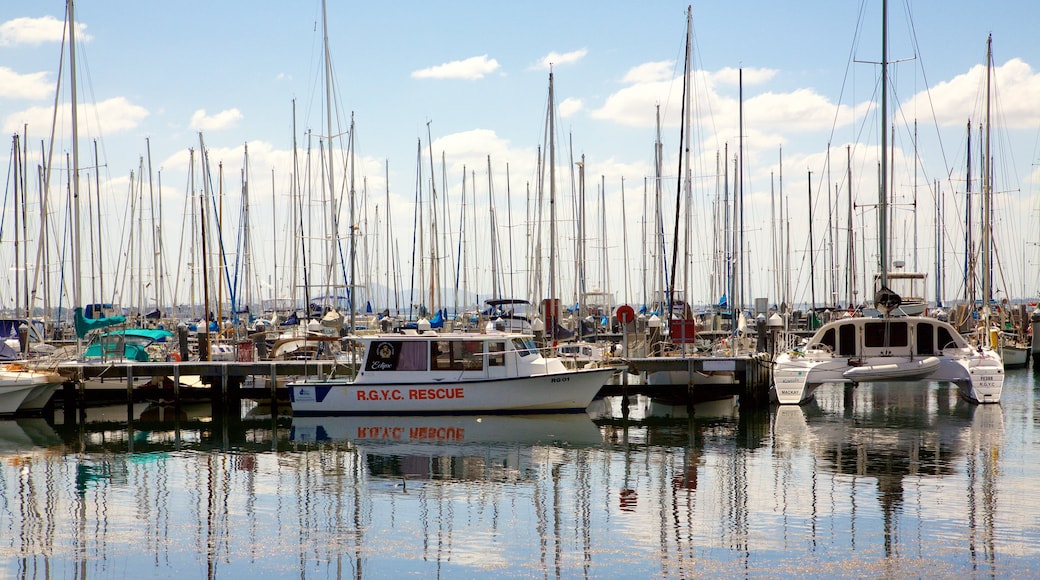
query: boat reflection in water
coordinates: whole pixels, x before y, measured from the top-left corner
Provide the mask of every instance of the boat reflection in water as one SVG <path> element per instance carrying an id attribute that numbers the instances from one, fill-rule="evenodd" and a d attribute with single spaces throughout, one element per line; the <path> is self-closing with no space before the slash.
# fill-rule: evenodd
<path id="1" fill-rule="evenodd" d="M 31 451 L 37 448 L 59 444 L 61 440 L 55 431 L 47 421 L 41 418 L 19 418 L 13 419 L 0 420 L 0 454 L 13 454 Z"/>
<path id="2" fill-rule="evenodd" d="M 642 396 L 601 398 L 586 414 L 460 417 L 284 417 L 261 406 L 244 408 L 240 417 L 207 416 L 205 406 L 177 410 L 120 406 L 77 423 L 0 422 L 0 577 L 112 577 L 131 569 L 143 576 L 240 577 L 472 577 L 494 575 L 517 577 L 914 577 L 953 576 L 1032 577 L 1040 562 L 1035 542 L 1040 505 L 1035 465 L 1040 464 L 1040 427 L 1032 419 L 1038 394 L 1031 373 L 1012 376 L 1000 405 L 976 406 L 960 402 L 955 388 L 935 384 L 823 386 L 810 406 L 738 410 L 734 400 L 671 406 Z"/>
<path id="3" fill-rule="evenodd" d="M 971 525 L 969 533 L 973 557 L 992 565 L 996 554 L 992 542 L 997 512 L 996 482 L 1004 431 L 1003 409 L 998 405 L 975 405 L 960 399 L 956 386 L 939 383 L 873 383 L 852 388 L 839 385 L 817 393 L 817 399 L 802 407 L 782 406 L 776 409 L 773 422 L 774 454 L 790 461 L 802 454 L 813 457 L 817 474 L 834 473 L 833 482 L 825 489 L 806 484 L 783 509 L 812 511 L 811 519 L 848 518 L 848 530 L 861 546 L 876 537 L 879 511 L 881 523 L 880 538 L 885 558 L 899 557 L 904 534 L 919 542 L 930 520 L 947 522 L 964 516 Z M 960 540 L 962 533 L 950 533 L 951 542 Z M 864 483 L 872 481 L 874 489 L 864 488 Z M 833 508 L 842 513 L 822 513 Z M 963 487 L 952 483 L 964 481 Z"/>
<path id="4" fill-rule="evenodd" d="M 289 439 L 298 444 L 347 443 L 363 455 L 370 475 L 377 477 L 416 479 L 447 479 L 494 480 L 515 479 L 539 453 L 601 444 L 602 438 L 599 429 L 586 414 L 457 416 L 427 416 L 293 417 Z"/>

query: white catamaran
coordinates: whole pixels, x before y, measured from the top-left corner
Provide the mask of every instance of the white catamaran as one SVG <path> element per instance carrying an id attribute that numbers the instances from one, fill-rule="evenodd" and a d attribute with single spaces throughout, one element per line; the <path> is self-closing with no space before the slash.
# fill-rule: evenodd
<path id="1" fill-rule="evenodd" d="M 817 330 L 803 349 L 793 349 L 776 355 L 770 398 L 781 404 L 801 404 L 809 401 L 819 384 L 900 381 L 945 381 L 957 384 L 964 399 L 976 403 L 999 403 L 1002 391 L 1004 369 L 1000 354 L 990 348 L 987 340 L 979 340 L 977 346 L 970 345 L 948 322 L 921 316 L 893 316 L 901 307 L 902 299 L 887 287 L 889 269 L 887 219 L 887 116 L 887 5 L 883 3 L 883 47 L 881 67 L 881 162 L 878 213 L 880 286 L 876 290 L 874 305 L 882 314 L 881 318 L 850 317 L 829 322 Z"/>

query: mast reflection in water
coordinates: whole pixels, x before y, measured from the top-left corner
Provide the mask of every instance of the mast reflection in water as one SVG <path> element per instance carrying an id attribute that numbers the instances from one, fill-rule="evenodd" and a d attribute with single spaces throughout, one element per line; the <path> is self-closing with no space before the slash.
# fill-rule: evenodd
<path id="1" fill-rule="evenodd" d="M 124 576 L 129 569 L 141 576 L 269 577 L 508 576 L 574 577 L 815 576 L 968 576 L 1035 577 L 1040 573 L 1040 429 L 1032 418 L 1037 384 L 1029 371 L 1009 371 L 1001 405 L 973 406 L 959 401 L 954 387 L 932 384 L 823 386 L 810 406 L 748 411 L 727 400 L 686 407 L 641 398 L 597 400 L 586 416 L 285 418 L 250 404 L 232 421 L 212 417 L 209 407 L 175 409 L 138 406 L 91 410 L 81 424 L 39 419 L 0 420 L 0 577 L 73 578 Z"/>

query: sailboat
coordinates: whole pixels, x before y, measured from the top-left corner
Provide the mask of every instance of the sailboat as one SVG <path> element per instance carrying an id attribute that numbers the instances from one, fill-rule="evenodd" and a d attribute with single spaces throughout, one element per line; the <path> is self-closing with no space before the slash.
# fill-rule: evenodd
<path id="1" fill-rule="evenodd" d="M 928 317 L 891 315 L 902 305 L 902 298 L 888 288 L 887 179 L 887 131 L 883 128 L 887 121 L 887 2 L 883 2 L 882 14 L 881 111 L 881 181 L 879 207 L 880 284 L 876 291 L 874 303 L 883 316 L 879 318 L 844 318 L 827 323 L 816 331 L 805 346 L 780 353 L 775 360 L 770 398 L 780 404 L 802 404 L 811 400 L 815 390 L 821 383 L 846 383 L 904 381 L 943 381 L 957 384 L 962 398 L 974 403 L 999 403 L 1004 379 L 1004 366 L 999 354 L 987 345 L 972 346 L 949 323 Z"/>
<path id="2" fill-rule="evenodd" d="M 987 333 L 993 332 L 990 328 L 989 308 L 993 297 L 993 256 L 994 248 L 991 218 L 992 214 L 993 179 L 991 150 L 990 145 L 990 116 L 992 68 L 993 61 L 992 50 L 992 34 L 987 39 L 985 138 L 982 181 L 983 205 L 983 276 L 984 307 L 987 315 L 982 318 L 987 325 Z M 1022 331 L 1025 315 L 1023 310 L 1019 321 L 1015 325 L 1020 329 L 1016 332 L 998 331 L 998 345 L 1005 368 L 1019 368 L 1027 366 L 1029 357 L 1030 347 Z M 1006 308 L 1002 308 L 998 322 L 1002 329 L 1010 326 L 1011 312 Z"/>

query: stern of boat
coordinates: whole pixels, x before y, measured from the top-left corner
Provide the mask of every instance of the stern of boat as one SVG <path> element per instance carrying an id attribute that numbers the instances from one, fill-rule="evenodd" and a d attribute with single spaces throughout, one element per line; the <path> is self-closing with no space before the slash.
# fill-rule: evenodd
<path id="1" fill-rule="evenodd" d="M 797 405 L 808 401 L 812 396 L 817 384 L 808 382 L 813 368 L 807 365 L 795 364 L 783 364 L 778 360 L 773 370 L 773 382 L 769 392 L 771 400 L 781 405 Z"/>
<path id="2" fill-rule="evenodd" d="M 1000 403 L 1002 388 L 1005 376 L 1003 365 L 999 363 L 999 355 L 995 355 L 998 359 L 996 363 L 972 365 L 968 369 L 970 382 L 963 390 L 966 398 L 971 402 L 981 404 Z"/>

